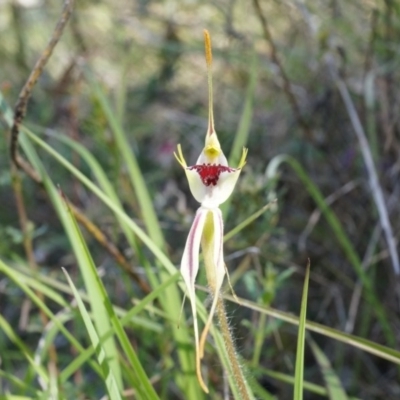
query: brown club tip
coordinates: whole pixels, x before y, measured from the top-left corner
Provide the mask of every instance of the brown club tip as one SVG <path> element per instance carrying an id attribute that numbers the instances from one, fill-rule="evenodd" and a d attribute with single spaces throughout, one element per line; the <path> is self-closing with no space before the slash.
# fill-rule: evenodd
<path id="1" fill-rule="evenodd" d="M 209 69 L 211 67 L 212 63 L 212 53 L 211 38 L 209 32 L 205 28 L 204 33 L 205 51 L 206 62 Z"/>

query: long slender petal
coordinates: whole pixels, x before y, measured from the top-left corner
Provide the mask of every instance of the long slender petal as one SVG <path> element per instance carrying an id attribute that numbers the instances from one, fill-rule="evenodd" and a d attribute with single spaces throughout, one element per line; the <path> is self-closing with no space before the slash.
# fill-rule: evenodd
<path id="1" fill-rule="evenodd" d="M 201 335 L 199 348 L 200 350 L 200 358 L 203 358 L 205 342 L 212 323 L 213 318 L 218 300 L 220 289 L 221 289 L 226 271 L 224 263 L 223 252 L 223 222 L 221 210 L 218 207 L 209 211 L 212 213 L 213 221 L 213 234 L 212 243 L 204 243 L 205 246 L 212 245 L 213 249 L 212 255 L 213 261 L 211 265 L 206 261 L 206 270 L 208 283 L 213 293 L 213 302 L 210 310 L 208 319 Z"/>
<path id="2" fill-rule="evenodd" d="M 203 390 L 208 393 L 208 389 L 203 380 L 201 374 L 200 362 L 199 339 L 196 304 L 195 287 L 194 286 L 199 267 L 199 254 L 201 239 L 203 232 L 204 224 L 207 216 L 208 210 L 201 208 L 199 208 L 197 212 L 188 236 L 181 263 L 181 273 L 187 287 L 188 295 L 191 304 L 193 319 L 195 337 L 196 351 L 196 372 L 198 380 Z"/>

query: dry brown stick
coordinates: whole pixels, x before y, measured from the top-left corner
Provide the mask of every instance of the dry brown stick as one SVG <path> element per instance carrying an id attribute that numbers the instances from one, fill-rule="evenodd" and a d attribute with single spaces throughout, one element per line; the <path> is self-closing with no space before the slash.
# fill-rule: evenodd
<path id="1" fill-rule="evenodd" d="M 71 211 L 78 222 L 85 227 L 88 232 L 107 250 L 116 261 L 138 284 L 144 293 L 148 294 L 151 290 L 151 289 L 147 282 L 142 279 L 131 267 L 129 263 L 125 257 L 120 251 L 95 224 L 91 221 L 81 212 L 63 195 L 63 197 L 67 203 Z"/>
<path id="2" fill-rule="evenodd" d="M 302 115 L 300 108 L 291 88 L 291 84 L 283 66 L 279 59 L 278 52 L 269 29 L 267 21 L 264 15 L 258 0 L 253 0 L 254 7 L 257 15 L 259 19 L 262 26 L 264 37 L 270 47 L 271 51 L 270 55 L 272 60 L 278 68 L 281 77 L 283 82 L 283 89 L 293 110 L 293 112 L 298 123 L 303 130 L 304 134 L 307 139 L 311 139 L 311 131 L 309 125 Z"/>
<path id="3" fill-rule="evenodd" d="M 18 168 L 23 170 L 33 179 L 38 182 L 42 181 L 38 173 L 31 165 L 18 154 L 18 143 L 19 129 L 26 112 L 27 104 L 33 88 L 41 74 L 45 65 L 50 57 L 63 32 L 65 26 L 69 19 L 72 12 L 74 0 L 65 0 L 60 18 L 47 45 L 34 67 L 20 93 L 14 109 L 14 118 L 13 125 L 11 129 L 10 146 L 10 154 L 12 163 Z"/>

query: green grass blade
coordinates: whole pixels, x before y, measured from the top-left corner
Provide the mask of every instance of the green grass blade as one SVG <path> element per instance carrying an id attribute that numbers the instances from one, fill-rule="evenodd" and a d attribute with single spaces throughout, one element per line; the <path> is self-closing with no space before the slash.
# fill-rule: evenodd
<path id="1" fill-rule="evenodd" d="M 127 139 L 126 135 L 117 117 L 104 93 L 89 71 L 86 71 L 86 76 L 92 89 L 100 104 L 115 138 L 117 146 L 122 158 L 126 165 L 132 186 L 133 187 L 139 203 L 143 219 L 147 230 L 150 236 L 157 246 L 161 248 L 164 246 L 164 239 L 153 205 L 152 199 L 150 195 L 136 158 Z"/>
<path id="2" fill-rule="evenodd" d="M 348 400 L 348 396 L 343 388 L 339 378 L 333 369 L 329 360 L 314 340 L 310 337 L 308 337 L 309 344 L 318 363 L 324 378 L 325 384 L 328 391 L 330 400 Z"/>
<path id="3" fill-rule="evenodd" d="M 83 353 L 85 350 L 79 342 L 62 323 L 60 319 L 55 315 L 52 312 L 44 302 L 44 301 L 37 296 L 32 289 L 31 289 L 23 282 L 19 280 L 19 275 L 15 273 L 14 269 L 8 266 L 0 260 L 0 272 L 4 273 L 7 276 L 30 298 L 37 307 L 41 309 L 46 316 L 57 326 L 60 331 L 65 337 L 75 348 L 79 353 Z M 92 362 L 90 362 L 91 367 L 96 373 L 101 374 L 101 371 L 98 365 Z M 39 370 L 35 372 L 41 372 Z"/>
<path id="4" fill-rule="evenodd" d="M 130 310 L 123 315 L 120 321 L 121 325 L 124 326 L 126 325 L 135 318 L 135 316 L 141 312 L 150 304 L 170 285 L 176 282 L 176 281 L 180 276 L 179 272 L 171 276 L 168 280 L 160 285 Z M 85 361 L 91 357 L 94 352 L 93 348 L 86 351 L 79 356 L 60 373 L 60 382 L 65 382 Z M 108 332 L 102 337 L 99 339 L 103 340 L 107 338 L 115 332 L 113 330 Z"/>
<path id="5" fill-rule="evenodd" d="M 106 352 L 103 346 L 104 342 L 100 342 L 98 335 L 84 304 L 76 288 L 65 269 L 63 267 L 63 271 L 73 292 L 75 298 L 79 309 L 93 346 L 96 350 L 98 361 L 101 367 L 105 384 L 106 384 L 107 390 L 111 400 L 121 400 L 120 389 L 117 383 L 111 366 L 106 356 Z"/>
<path id="6" fill-rule="evenodd" d="M 88 267 L 91 260 L 86 251 L 85 245 L 76 233 L 74 226 L 55 186 L 47 174 L 42 163 L 36 154 L 32 150 L 30 153 L 30 160 L 41 175 L 44 186 L 55 209 L 68 237 L 76 258 L 89 295 L 91 308 L 94 316 L 94 322 L 97 330 L 101 336 L 110 329 L 110 324 L 100 292 L 95 280 Z M 120 390 L 122 389 L 122 378 L 115 341 L 111 336 L 103 345 L 105 351 Z M 23 135 L 20 135 L 20 139 L 23 144 Z"/>
<path id="7" fill-rule="evenodd" d="M 18 266 L 12 265 L 15 274 L 18 278 L 17 279 L 25 284 L 32 289 L 42 294 L 46 297 L 50 299 L 63 308 L 69 308 L 70 304 L 56 291 L 51 288 L 47 285 L 42 283 L 40 279 L 41 277 L 36 272 L 31 269 L 27 269 L 22 272 Z M 29 273 L 33 276 L 28 275 Z"/>
<path id="8" fill-rule="evenodd" d="M 94 297 L 98 303 L 103 307 L 92 310 L 96 321 L 96 312 L 103 312 L 101 321 L 97 330 L 100 336 L 105 336 L 112 326 L 121 344 L 124 353 L 134 370 L 136 379 L 134 383 L 136 389 L 145 399 L 157 400 L 158 397 L 145 372 L 118 318 L 115 313 L 103 284 L 98 276 L 97 271 L 92 258 L 83 237 L 75 220 L 69 211 L 68 215 L 74 235 L 82 248 L 82 252 L 86 260 L 85 274 L 87 275 L 86 284 L 90 297 Z M 106 355 L 110 354 L 114 358 L 114 354 L 105 347 L 112 337 L 101 340 L 102 346 Z M 107 359 L 108 367 L 110 371 L 114 371 L 115 365 L 110 362 L 114 359 Z M 114 374 L 111 380 L 112 388 L 115 382 L 118 383 Z M 118 362 L 118 372 L 120 372 L 120 367 Z M 74 295 L 77 296 L 73 287 Z M 79 301 L 83 304 L 80 296 Z M 89 333 L 93 342 L 92 334 Z M 92 345 L 96 347 L 98 343 Z M 121 391 L 121 386 L 117 386 Z M 94 293 L 90 294 L 91 289 Z M 118 360 L 118 353 L 116 357 Z M 81 314 L 82 310 L 80 306 Z"/>
<path id="9" fill-rule="evenodd" d="M 45 327 L 42 332 L 40 340 L 38 341 L 38 345 L 35 352 L 35 361 L 38 363 L 44 363 L 47 358 L 47 355 L 49 352 L 50 347 L 54 345 L 56 337 L 60 332 L 59 327 L 50 321 Z M 76 316 L 75 312 L 74 312 L 69 309 L 65 310 L 62 310 L 56 313 L 55 315 L 59 322 L 64 325 L 66 323 L 74 319 Z"/>
<path id="10" fill-rule="evenodd" d="M 47 177 L 44 182 L 52 202 L 55 206 L 69 238 L 71 244 L 81 272 L 90 301 L 91 309 L 93 313 L 96 329 L 101 336 L 111 328 L 110 320 L 107 316 L 106 309 L 100 287 L 95 275 L 91 269 L 93 261 L 81 236 L 77 235 L 75 227 L 70 218 L 70 214 L 66 209 L 56 189 L 50 180 Z M 112 337 L 102 343 L 107 358 L 116 380 L 119 389 L 122 390 L 122 375 L 118 359 L 119 357 L 114 338 Z"/>
<path id="11" fill-rule="evenodd" d="M 310 261 L 308 261 L 305 277 L 302 297 L 298 333 L 297 347 L 296 358 L 295 371 L 294 394 L 294 400 L 303 400 L 303 389 L 304 367 L 305 336 L 307 306 L 308 290 L 310 270 Z"/>
<path id="12" fill-rule="evenodd" d="M 248 376 L 246 377 L 250 384 L 253 391 L 256 396 L 257 400 L 278 400 L 278 398 L 270 393 L 257 381 L 256 377 L 252 374 L 248 374 Z"/>
<path id="13" fill-rule="evenodd" d="M 115 204 L 122 208 L 120 200 L 115 189 L 108 178 L 104 170 L 100 164 L 90 151 L 89 151 L 82 145 L 78 142 L 73 140 L 67 136 L 60 134 L 51 133 L 49 136 L 61 142 L 76 151 L 89 167 L 100 187 Z M 127 228 L 123 221 L 120 220 L 117 215 L 117 220 L 122 228 L 127 239 L 132 248 L 136 249 L 138 247 L 131 230 Z"/>
<path id="14" fill-rule="evenodd" d="M 268 210 L 272 208 L 276 205 L 276 200 L 273 200 L 275 201 L 270 202 L 247 218 L 240 223 L 230 231 L 224 235 L 224 242 L 226 242 L 237 234 Z"/>
<path id="15" fill-rule="evenodd" d="M 58 163 L 62 165 L 68 170 L 77 178 L 108 207 L 117 215 L 123 219 L 123 220 L 136 235 L 143 242 L 170 274 L 175 274 L 176 268 L 157 244 L 126 214 L 124 210 L 119 207 L 101 190 L 87 177 L 56 151 L 41 139 L 25 128 L 24 131 L 30 139 L 42 148 L 55 159 Z M 32 157 L 34 150 L 30 148 L 29 143 L 22 133 L 21 138 L 21 143 L 26 153 L 29 152 Z"/>
<path id="16" fill-rule="evenodd" d="M 270 161 L 266 171 L 266 176 L 267 180 L 275 180 L 278 174 L 278 168 L 282 163 L 286 163 L 290 165 L 304 185 L 306 189 L 319 207 L 334 233 L 334 235 L 350 263 L 353 267 L 365 288 L 365 297 L 372 307 L 374 313 L 379 321 L 387 342 L 391 347 L 395 347 L 396 341 L 385 310 L 377 298 L 371 281 L 364 270 L 360 259 L 346 233 L 341 223 L 334 213 L 328 205 L 319 189 L 311 180 L 298 161 L 291 157 L 286 155 L 279 155 Z"/>
<path id="17" fill-rule="evenodd" d="M 367 339 L 345 333 L 335 329 L 310 321 L 306 321 L 306 329 L 320 334 L 349 345 L 394 363 L 400 365 L 400 351 L 374 342 Z M 299 325 L 299 318 L 290 313 L 277 310 L 273 308 L 264 306 L 245 299 L 239 298 L 240 304 L 254 311 L 257 311 L 297 326 Z M 224 295 L 224 298 L 237 304 L 237 300 L 232 296 Z"/>
<path id="18" fill-rule="evenodd" d="M 262 374 L 270 377 L 281 382 L 287 383 L 293 385 L 294 385 L 294 377 L 290 375 L 264 368 L 257 367 L 255 371 L 258 374 Z M 311 393 L 326 397 L 328 396 L 328 392 L 326 388 L 321 386 L 307 381 L 303 381 L 303 388 Z M 360 400 L 359 398 L 355 397 L 349 397 L 349 400 Z"/>
<path id="19" fill-rule="evenodd" d="M 102 167 L 96 159 L 84 146 L 64 135 L 52 134 L 50 136 L 60 141 L 76 151 L 87 164 L 94 176 L 100 187 L 103 191 L 121 210 L 123 207 L 115 189 L 111 183 Z M 140 263 L 145 266 L 149 264 L 147 260 L 140 256 L 142 252 L 133 232 L 119 216 L 115 215 L 119 225 L 124 233 L 131 248 L 134 249 L 136 255 L 141 258 Z M 151 268 L 146 268 L 146 272 L 151 285 L 154 287 L 158 285 L 158 281 Z"/>
<path id="20" fill-rule="evenodd" d="M 37 374 L 40 379 L 47 385 L 49 382 L 49 377 L 46 370 L 40 365 L 35 362 L 33 356 L 30 351 L 25 345 L 23 341 L 20 339 L 6 319 L 0 314 L 0 328 L 8 338 L 20 351 L 32 368 Z M 1 268 L 6 266 L 0 261 L 0 271 L 3 269 Z"/>
<path id="21" fill-rule="evenodd" d="M 19 387 L 22 391 L 26 392 L 30 392 L 35 394 L 35 398 L 37 398 L 40 396 L 40 392 L 31 387 L 28 383 L 12 374 L 6 372 L 2 370 L 0 370 L 0 378 L 6 379 L 8 381 L 14 386 Z"/>
<path id="22" fill-rule="evenodd" d="M 244 105 L 239 124 L 228 160 L 230 166 L 236 167 L 240 160 L 243 147 L 245 147 L 247 143 L 253 115 L 253 107 L 254 97 L 257 79 L 257 65 L 258 63 L 256 50 L 254 51 L 252 56 L 251 63 L 250 79 L 246 91 Z"/>
<path id="23" fill-rule="evenodd" d="M 258 374 L 262 374 L 272 378 L 280 382 L 286 383 L 294 386 L 295 381 L 295 377 L 291 375 L 286 374 L 269 369 L 263 368 L 258 367 L 256 370 Z M 317 394 L 321 396 L 327 396 L 328 394 L 327 389 L 322 386 L 303 380 L 303 389 L 312 393 Z"/>
<path id="24" fill-rule="evenodd" d="M 252 57 L 251 64 L 252 64 L 249 82 L 246 91 L 243 109 L 232 147 L 228 160 L 228 164 L 233 167 L 237 167 L 238 164 L 241 157 L 242 149 L 246 146 L 251 126 L 251 123 L 253 115 L 253 106 L 255 90 L 257 79 L 257 55 L 254 50 Z M 229 211 L 232 196 L 220 207 L 221 208 L 224 218 L 226 218 Z"/>
<path id="25" fill-rule="evenodd" d="M 23 268 L 13 265 L 13 269 L 20 279 L 30 287 L 40 292 L 60 306 L 67 309 L 69 305 L 59 293 L 53 290 L 53 288 L 68 295 L 72 295 L 70 287 L 64 283 L 44 275 L 38 275 L 29 268 Z M 162 328 L 160 325 L 138 316 L 135 316 L 137 313 L 131 317 L 131 322 L 143 328 L 151 330 L 155 332 L 161 332 Z M 128 312 L 116 306 L 114 306 L 117 315 L 124 319 Z M 86 302 L 91 301 L 86 293 L 81 293 L 81 298 Z M 156 289 L 157 294 L 159 287 L 164 287 L 165 284 L 169 285 L 172 278 L 170 278 Z M 181 275 L 178 272 L 173 276 L 175 282 Z M 153 294 L 153 290 L 149 295 L 149 296 Z"/>

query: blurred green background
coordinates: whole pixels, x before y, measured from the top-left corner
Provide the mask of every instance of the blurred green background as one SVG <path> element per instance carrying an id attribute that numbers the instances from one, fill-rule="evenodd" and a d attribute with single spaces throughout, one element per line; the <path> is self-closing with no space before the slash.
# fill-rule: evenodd
<path id="1" fill-rule="evenodd" d="M 312 260 L 307 319 L 398 349 L 400 328 L 398 282 L 369 184 L 369 175 L 346 107 L 337 87 L 337 78 L 347 86 L 368 140 L 396 241 L 400 231 L 400 93 L 400 3 L 392 0 L 259 1 L 268 31 L 266 36 L 256 4 L 247 0 L 183 1 L 96 1 L 76 0 L 74 14 L 31 96 L 24 123 L 93 180 L 92 171 L 72 149 L 61 144 L 56 135 L 71 137 L 92 153 L 114 185 L 124 208 L 141 227 L 143 223 L 137 197 L 130 185 L 127 171 L 96 90 L 100 88 L 111 104 L 116 119 L 128 136 L 131 152 L 136 156 L 167 243 L 165 249 L 174 265 L 178 265 L 197 204 L 191 196 L 184 174 L 172 154 L 180 142 L 189 165 L 194 163 L 201 151 L 207 126 L 207 80 L 203 49 L 203 28 L 210 30 L 214 57 L 213 74 L 216 129 L 227 157 L 238 136 L 249 149 L 248 161 L 226 212 L 226 233 L 277 196 L 278 204 L 226 243 L 225 258 L 236 292 L 241 297 L 298 315 L 307 259 Z M 62 2 L 29 0 L 13 1 L 0 1 L 0 90 L 6 102 L 13 106 L 23 85 L 49 39 L 60 14 Z M 260 323 L 260 313 L 229 303 L 229 310 L 240 355 L 253 366 L 292 375 L 296 348 L 296 328 L 268 317 Z M 348 394 L 364 399 L 395 399 L 400 396 L 399 373 L 397 365 L 321 335 L 313 335 L 335 370 Z M 23 175 L 23 190 L 39 274 L 63 281 L 61 266 L 69 267 L 79 282 L 75 259 L 59 220 L 43 188 Z M 102 230 L 146 281 L 144 269 L 135 251 L 128 245 L 111 213 L 73 176 L 43 153 L 43 161 L 53 180 L 79 209 Z M 8 130 L 4 123 L 0 128 L 0 259 L 18 265 L 27 265 L 12 185 L 8 149 Z M 36 308 L 7 277 L 0 275 L 0 312 L 33 352 L 44 330 Z M 113 304 L 123 306 L 144 294 L 88 232 L 82 229 Z M 144 328 L 131 337 L 140 348 L 139 355 L 147 369 L 162 374 L 167 367 L 160 359 L 174 355 L 168 340 L 159 332 L 150 337 Z M 289 154 L 300 164 L 307 179 L 317 187 L 344 230 L 335 232 L 312 195 L 312 190 L 289 164 L 283 164 L 272 180 L 265 174 L 270 161 L 281 154 Z M 102 397 L 105 388 L 93 387 L 93 372 L 87 366 L 74 375 L 75 388 L 64 389 L 66 398 L 94 399 Z M 0 331 L 0 369 L 21 377 L 26 362 Z M 291 385 L 259 371 L 251 373 L 266 390 L 280 399 L 291 398 Z M 343 232 L 372 284 L 365 290 L 344 246 Z M 305 379 L 320 385 L 324 381 L 310 349 L 306 352 Z M 165 375 L 157 390 L 164 399 L 186 398 L 171 388 Z M 54 341 L 61 365 L 72 356 L 61 334 Z M 373 293 L 386 315 L 380 319 L 366 298 Z M 10 390 L 8 380 L 0 375 L 0 393 Z M 78 339 L 82 333 L 81 323 L 69 326 Z M 149 313 L 144 318 L 155 318 L 162 327 L 162 317 Z M 322 398 L 317 393 L 307 392 L 306 399 Z M 213 377 L 215 386 L 223 385 L 218 377 Z M 164 345 L 155 349 L 152 340 Z M 389 321 L 386 332 L 381 320 Z M 224 398 L 217 389 L 214 398 Z"/>

